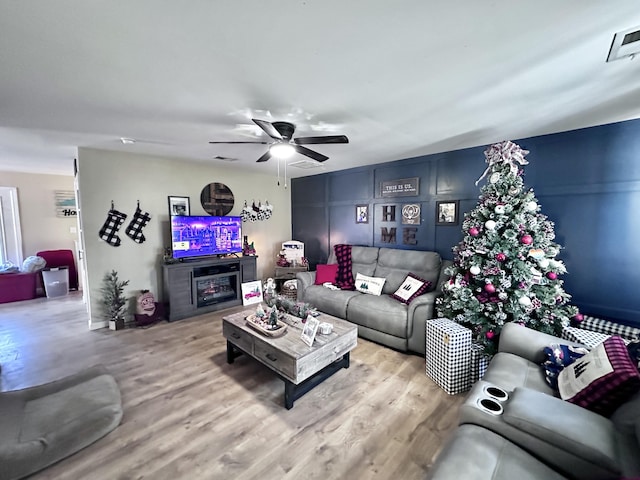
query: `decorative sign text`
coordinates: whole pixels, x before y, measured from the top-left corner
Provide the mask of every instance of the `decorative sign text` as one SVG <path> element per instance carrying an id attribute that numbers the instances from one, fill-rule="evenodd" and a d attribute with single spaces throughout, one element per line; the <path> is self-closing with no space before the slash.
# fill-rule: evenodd
<path id="1" fill-rule="evenodd" d="M 55 201 L 56 215 L 59 217 L 75 217 L 77 213 L 76 206 L 75 196 L 73 191 L 55 191 Z"/>
<path id="2" fill-rule="evenodd" d="M 412 177 L 414 178 L 398 179 L 399 180 L 385 181 L 381 182 L 381 197 L 388 197 L 415 196 L 419 194 L 419 177 Z"/>

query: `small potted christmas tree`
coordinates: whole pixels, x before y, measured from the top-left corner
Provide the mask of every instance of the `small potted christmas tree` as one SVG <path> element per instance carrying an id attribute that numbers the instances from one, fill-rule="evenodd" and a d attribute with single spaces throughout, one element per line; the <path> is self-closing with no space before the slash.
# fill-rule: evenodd
<path id="1" fill-rule="evenodd" d="M 104 313 L 109 322 L 109 328 L 112 330 L 118 330 L 123 329 L 125 324 L 124 313 L 124 307 L 126 300 L 123 294 L 125 286 L 129 284 L 129 281 L 119 281 L 117 272 L 113 269 L 110 273 L 106 273 L 103 279 L 103 285 L 101 288 L 102 297 L 101 302 Z"/>

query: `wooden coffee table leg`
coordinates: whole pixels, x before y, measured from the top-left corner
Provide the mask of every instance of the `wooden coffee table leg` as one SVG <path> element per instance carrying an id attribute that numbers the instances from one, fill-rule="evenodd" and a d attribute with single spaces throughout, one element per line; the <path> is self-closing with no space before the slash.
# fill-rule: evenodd
<path id="1" fill-rule="evenodd" d="M 281 377 L 285 384 L 285 396 L 284 401 L 286 409 L 292 409 L 295 401 L 338 371 L 343 368 L 349 368 L 350 360 L 350 352 L 346 352 L 342 358 L 329 365 L 304 381 L 297 385 L 285 378 Z"/>
<path id="2" fill-rule="evenodd" d="M 227 363 L 229 364 L 233 364 L 235 359 L 243 354 L 242 350 L 239 349 L 234 345 L 231 342 L 227 341 Z"/>

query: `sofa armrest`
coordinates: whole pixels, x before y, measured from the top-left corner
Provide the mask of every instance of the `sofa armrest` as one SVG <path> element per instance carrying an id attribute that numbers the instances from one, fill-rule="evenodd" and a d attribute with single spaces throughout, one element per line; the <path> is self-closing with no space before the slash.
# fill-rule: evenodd
<path id="1" fill-rule="evenodd" d="M 316 273 L 315 271 L 305 271 L 296 273 L 297 285 L 297 297 L 298 301 L 302 301 L 304 297 L 304 292 L 308 286 L 314 285 L 315 281 Z"/>
<path id="2" fill-rule="evenodd" d="M 503 418 L 506 423 L 540 441 L 555 446 L 553 463 L 564 463 L 562 457 L 566 455 L 568 464 L 571 456 L 577 456 L 609 471 L 620 472 L 621 466 L 617 453 L 618 442 L 617 433 L 612 422 L 608 419 L 585 409 L 546 394 L 525 388 L 516 388 L 505 406 Z M 521 445 L 536 455 L 544 457 L 544 452 L 537 452 L 536 446 L 539 442 L 533 441 L 531 445 Z"/>
<path id="3" fill-rule="evenodd" d="M 442 260 L 440 273 L 438 278 L 437 283 L 434 287 L 434 291 L 438 292 L 438 294 L 442 293 L 442 288 L 443 284 L 449 281 L 451 275 L 445 274 L 445 269 L 454 263 L 450 260 Z"/>
<path id="4" fill-rule="evenodd" d="M 436 291 L 432 291 L 418 296 L 411 301 L 408 306 L 408 314 L 409 318 L 412 318 L 416 309 L 422 307 L 426 307 L 430 314 L 425 318 L 428 319 L 432 318 L 433 314 L 433 307 L 435 303 L 435 299 L 441 294 Z"/>
<path id="5" fill-rule="evenodd" d="M 546 360 L 543 349 L 553 343 L 569 344 L 570 345 L 584 347 L 582 344 L 566 340 L 528 328 L 516 323 L 506 323 L 503 327 L 500 336 L 498 351 L 501 352 L 511 353 L 526 359 L 536 364 L 540 364 Z"/>

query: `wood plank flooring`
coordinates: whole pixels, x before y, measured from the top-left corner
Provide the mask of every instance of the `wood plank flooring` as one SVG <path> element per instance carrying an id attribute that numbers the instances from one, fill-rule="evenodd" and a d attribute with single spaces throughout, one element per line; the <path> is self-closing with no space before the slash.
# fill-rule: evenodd
<path id="1" fill-rule="evenodd" d="M 249 357 L 239 357 L 232 366 L 227 364 L 221 316 L 238 308 L 169 323 L 165 321 L 146 329 L 131 328 L 120 331 L 88 330 L 85 310 L 79 294 L 73 293 L 66 297 L 34 300 L 0 305 L 0 391 L 17 389 L 49 381 L 77 371 L 86 366 L 102 363 L 112 372 L 121 389 L 124 412 L 122 425 L 98 442 L 31 477 L 36 480 L 119 479 L 363 479 L 422 479 L 440 448 L 457 424 L 458 408 L 465 395 L 449 396 L 426 376 L 423 357 L 397 352 L 360 338 L 351 355 L 351 368 L 342 370 L 295 402 L 294 409 L 287 411 L 283 405 L 284 383 L 265 367 Z"/>

